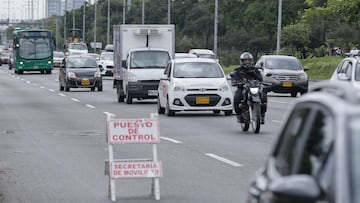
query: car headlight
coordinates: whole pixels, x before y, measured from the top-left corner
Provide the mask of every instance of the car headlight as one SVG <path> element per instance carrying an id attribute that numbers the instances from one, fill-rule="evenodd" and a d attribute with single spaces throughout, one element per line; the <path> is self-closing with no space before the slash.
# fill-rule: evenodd
<path id="1" fill-rule="evenodd" d="M 136 75 L 130 72 L 128 72 L 128 81 L 135 82 L 137 82 L 137 78 Z"/>
<path id="2" fill-rule="evenodd" d="M 174 91 L 185 91 L 185 87 L 179 84 L 175 84 L 174 87 Z"/>
<path id="3" fill-rule="evenodd" d="M 76 74 L 73 72 L 68 72 L 67 75 L 68 78 L 76 78 Z"/>
<path id="4" fill-rule="evenodd" d="M 97 78 L 101 77 L 101 72 L 100 71 L 96 71 L 94 74 L 94 77 Z"/>
<path id="5" fill-rule="evenodd" d="M 300 74 L 299 77 L 301 79 L 305 79 L 306 80 L 308 78 L 306 73 L 302 73 L 304 74 Z"/>
<path id="6" fill-rule="evenodd" d="M 219 90 L 223 92 L 229 91 L 230 89 L 229 85 L 226 83 L 224 83 L 224 84 L 220 86 Z"/>

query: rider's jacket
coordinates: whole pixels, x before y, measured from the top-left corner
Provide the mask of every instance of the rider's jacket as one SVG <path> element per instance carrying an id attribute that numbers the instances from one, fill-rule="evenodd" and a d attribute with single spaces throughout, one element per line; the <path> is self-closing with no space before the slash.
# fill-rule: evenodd
<path id="1" fill-rule="evenodd" d="M 242 66 L 239 67 L 234 69 L 234 71 L 230 74 L 231 78 L 231 84 L 234 86 L 238 85 L 237 84 L 237 82 L 242 81 L 244 78 L 248 80 L 255 79 L 261 81 L 262 81 L 262 76 L 260 72 L 257 68 L 253 67 L 249 68 L 245 68 Z"/>

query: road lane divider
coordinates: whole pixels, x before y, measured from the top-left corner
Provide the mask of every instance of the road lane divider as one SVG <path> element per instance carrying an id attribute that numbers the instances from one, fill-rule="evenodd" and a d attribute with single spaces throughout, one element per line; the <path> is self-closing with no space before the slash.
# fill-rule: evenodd
<path id="1" fill-rule="evenodd" d="M 234 167 L 239 167 L 243 166 L 242 164 L 238 163 L 235 162 L 225 158 L 217 155 L 215 154 L 210 153 L 206 153 L 205 155 L 212 158 L 222 162 L 226 164 L 230 165 Z"/>
<path id="2" fill-rule="evenodd" d="M 183 142 L 170 138 L 161 136 L 160 138 L 167 141 L 177 144 L 181 144 Z"/>
<path id="3" fill-rule="evenodd" d="M 75 98 L 71 98 L 72 101 L 76 102 L 80 102 L 81 101 Z"/>
<path id="4" fill-rule="evenodd" d="M 86 104 L 85 106 L 92 109 L 95 109 L 96 107 L 89 104 Z"/>

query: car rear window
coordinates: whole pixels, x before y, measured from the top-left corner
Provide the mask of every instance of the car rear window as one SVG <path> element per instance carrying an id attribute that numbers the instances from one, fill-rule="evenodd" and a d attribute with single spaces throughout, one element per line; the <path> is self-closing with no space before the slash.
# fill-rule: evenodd
<path id="1" fill-rule="evenodd" d="M 293 59 L 279 58 L 270 58 L 266 60 L 266 64 L 265 67 L 271 69 L 279 69 L 296 70 L 301 70 L 301 66 L 298 61 Z"/>

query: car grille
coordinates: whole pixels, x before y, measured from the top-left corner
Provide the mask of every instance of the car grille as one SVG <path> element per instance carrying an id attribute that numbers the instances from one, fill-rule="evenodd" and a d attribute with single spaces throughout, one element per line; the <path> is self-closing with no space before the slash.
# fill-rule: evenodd
<path id="1" fill-rule="evenodd" d="M 283 81 L 294 81 L 299 80 L 299 76 L 295 75 L 277 75 L 275 76 L 276 80 Z"/>
<path id="2" fill-rule="evenodd" d="M 107 69 L 113 69 L 113 66 L 106 66 Z"/>
<path id="3" fill-rule="evenodd" d="M 218 91 L 218 89 L 214 88 L 193 88 L 191 89 L 187 89 L 187 91 L 199 92 L 214 91 Z"/>
<path id="4" fill-rule="evenodd" d="M 185 101 L 191 106 L 215 106 L 217 105 L 221 98 L 222 97 L 216 94 L 200 94 L 202 95 L 194 94 L 190 94 L 186 96 L 185 97 Z M 196 97 L 209 97 L 209 104 L 196 104 Z"/>

